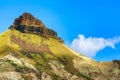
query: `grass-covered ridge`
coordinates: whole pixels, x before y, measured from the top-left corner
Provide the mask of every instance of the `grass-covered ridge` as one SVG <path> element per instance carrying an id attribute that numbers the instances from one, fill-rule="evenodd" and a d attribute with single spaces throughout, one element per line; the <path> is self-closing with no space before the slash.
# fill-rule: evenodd
<path id="1" fill-rule="evenodd" d="M 8 54 L 10 49 L 9 42 L 10 44 L 10 37 L 11 31 L 9 30 L 4 33 L 0 34 L 0 58 Z"/>
<path id="2" fill-rule="evenodd" d="M 0 35 L 0 42 L 2 42 L 0 46 L 0 57 L 2 57 L 10 53 L 12 53 L 16 55 L 18 57 L 24 58 L 26 59 L 39 70 L 41 71 L 41 70 L 52 76 L 56 76 L 56 78 L 63 79 L 57 73 L 57 75 L 53 72 L 51 71 L 52 69 L 50 64 L 48 64 L 52 61 L 56 61 L 59 64 L 64 65 L 64 70 L 79 77 L 83 77 L 87 79 L 91 79 L 87 76 L 86 76 L 78 71 L 72 66 L 74 66 L 73 61 L 76 58 L 78 58 L 82 60 L 88 60 L 93 61 L 88 58 L 82 55 L 77 54 L 76 52 L 72 51 L 66 47 L 63 43 L 60 43 L 57 39 L 53 38 L 49 38 L 47 39 L 38 35 L 34 34 L 29 34 L 20 32 L 16 30 L 8 30 L 8 31 Z"/>

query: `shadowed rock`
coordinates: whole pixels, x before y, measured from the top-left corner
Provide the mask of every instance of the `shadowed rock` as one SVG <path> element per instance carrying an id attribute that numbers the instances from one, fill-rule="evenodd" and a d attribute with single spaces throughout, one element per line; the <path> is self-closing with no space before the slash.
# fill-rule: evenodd
<path id="1" fill-rule="evenodd" d="M 34 26 L 40 27 L 38 26 L 43 27 L 45 27 L 43 23 L 39 20 L 37 19 L 29 13 L 23 13 L 23 15 L 22 15 L 18 18 L 15 19 L 14 24 L 15 25 L 22 25 L 33 26 L 36 27 Z"/>
<path id="2" fill-rule="evenodd" d="M 48 29 L 42 22 L 33 16 L 29 13 L 23 13 L 22 15 L 15 19 L 13 25 L 10 26 L 10 29 L 15 29 L 20 31 L 24 33 L 35 34 L 39 35 L 48 39 L 50 37 L 57 39 L 59 42 L 63 43 L 63 40 L 61 38 L 57 37 L 57 33 L 53 30 L 52 29 Z"/>
<path id="3" fill-rule="evenodd" d="M 118 64 L 118 68 L 120 69 L 120 60 L 113 60 L 114 65 L 115 64 Z"/>

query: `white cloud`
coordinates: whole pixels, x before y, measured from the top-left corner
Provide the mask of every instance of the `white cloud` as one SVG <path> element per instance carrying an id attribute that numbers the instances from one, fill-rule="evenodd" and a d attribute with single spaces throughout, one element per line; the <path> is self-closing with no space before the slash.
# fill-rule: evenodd
<path id="1" fill-rule="evenodd" d="M 89 57 L 93 57 L 96 56 L 96 53 L 101 50 L 105 48 L 106 47 L 110 47 L 114 49 L 115 48 L 115 44 L 120 42 L 120 37 L 116 37 L 108 39 L 107 39 L 100 37 L 96 38 L 98 37 L 90 37 L 86 38 L 84 35 L 80 34 L 79 34 L 77 39 L 74 39 L 70 45 L 70 49 L 71 48 L 76 51 L 85 55 Z"/>

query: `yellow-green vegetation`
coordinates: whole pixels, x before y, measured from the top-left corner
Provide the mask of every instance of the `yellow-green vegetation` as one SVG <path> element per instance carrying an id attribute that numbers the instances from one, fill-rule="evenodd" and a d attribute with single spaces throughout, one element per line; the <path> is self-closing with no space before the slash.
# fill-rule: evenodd
<path id="1" fill-rule="evenodd" d="M 8 31 L 2 34 L 0 34 L 0 58 L 8 54 L 10 48 L 8 44 L 10 43 L 10 37 L 11 31 L 9 29 Z"/>
<path id="2" fill-rule="evenodd" d="M 42 44 L 47 44 L 52 52 L 53 54 L 46 53 L 46 52 L 41 54 L 33 53 L 30 54 L 35 61 L 36 63 L 37 68 L 39 68 L 45 71 L 45 72 L 50 73 L 49 70 L 50 70 L 50 66 L 48 64 L 49 59 L 54 59 L 62 64 L 63 64 L 67 67 L 65 69 L 71 73 L 76 74 L 80 76 L 82 76 L 78 74 L 73 67 L 73 64 L 71 63 L 74 57 L 78 57 L 77 56 L 73 54 L 73 53 L 63 46 L 63 44 L 58 42 L 59 41 L 53 38 L 46 39 L 40 36 L 32 34 L 21 33 L 21 32 L 14 30 L 14 35 L 18 37 L 24 41 L 25 41 L 29 44 L 30 42 L 30 44 L 34 44 L 34 45 L 38 46 Z"/>
<path id="3" fill-rule="evenodd" d="M 16 30 L 14 30 L 12 31 L 14 35 L 18 38 L 19 38 L 24 41 L 28 43 L 34 44 L 34 45 L 38 46 L 42 44 L 47 44 L 52 52 L 57 56 L 66 56 L 70 58 L 71 56 L 71 58 L 76 57 L 77 57 L 77 56 L 73 54 L 73 53 L 63 46 L 63 44 L 58 42 L 59 41 L 53 38 L 51 38 L 47 39 L 37 35 L 33 34 L 22 33 Z"/>
<path id="4" fill-rule="evenodd" d="M 3 42 L 0 45 L 0 57 L 5 55 L 9 53 L 13 53 L 17 55 L 19 57 L 25 58 L 25 59 L 29 60 L 31 64 L 35 66 L 38 70 L 41 70 L 52 76 L 56 76 L 56 80 L 62 78 L 57 75 L 53 74 L 53 72 L 51 72 L 51 66 L 49 65 L 49 61 L 52 60 L 54 60 L 60 63 L 61 65 L 62 63 L 65 67 L 64 69 L 68 72 L 72 74 L 74 74 L 80 77 L 84 77 L 88 79 L 89 79 L 89 78 L 78 72 L 73 66 L 72 60 L 76 57 L 78 57 L 79 56 L 72 53 L 72 52 L 65 47 L 63 43 L 57 42 L 59 41 L 53 38 L 51 38 L 47 39 L 38 35 L 34 34 L 32 34 L 22 33 L 16 30 L 8 30 L 8 31 L 0 35 L 0 42 Z"/>
<path id="5" fill-rule="evenodd" d="M 37 46 L 40 45 L 41 41 L 43 41 L 45 39 L 43 38 L 42 37 L 35 34 L 32 34 L 22 33 L 16 30 L 12 30 L 12 31 L 15 37 L 16 36 L 18 38 L 19 38 L 27 42 L 28 43 L 36 44 Z"/>

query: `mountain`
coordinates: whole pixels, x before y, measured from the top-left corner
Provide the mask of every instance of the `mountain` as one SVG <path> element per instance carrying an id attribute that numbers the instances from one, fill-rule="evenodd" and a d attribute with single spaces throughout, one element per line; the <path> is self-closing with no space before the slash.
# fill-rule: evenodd
<path id="1" fill-rule="evenodd" d="M 14 22 L 5 33 L 0 34 L 0 80 L 120 80 L 120 61 L 118 60 L 114 60 L 110 62 L 98 62 L 85 56 L 74 51 L 65 45 L 63 40 L 57 36 L 57 32 L 53 30 L 48 28 L 39 20 L 33 16 L 29 13 L 23 13 L 20 17 L 16 18 Z"/>
<path id="2" fill-rule="evenodd" d="M 55 38 L 62 43 L 63 43 L 63 40 L 61 38 L 57 37 L 57 33 L 53 30 L 52 29 L 48 29 L 42 22 L 33 16 L 29 13 L 25 13 L 18 18 L 16 18 L 13 24 L 13 25 L 10 26 L 10 29 L 15 29 L 23 33 L 26 33 L 31 34 L 29 33 L 34 34 L 36 34 L 41 36 L 45 38 L 47 38 L 51 37 Z"/>

